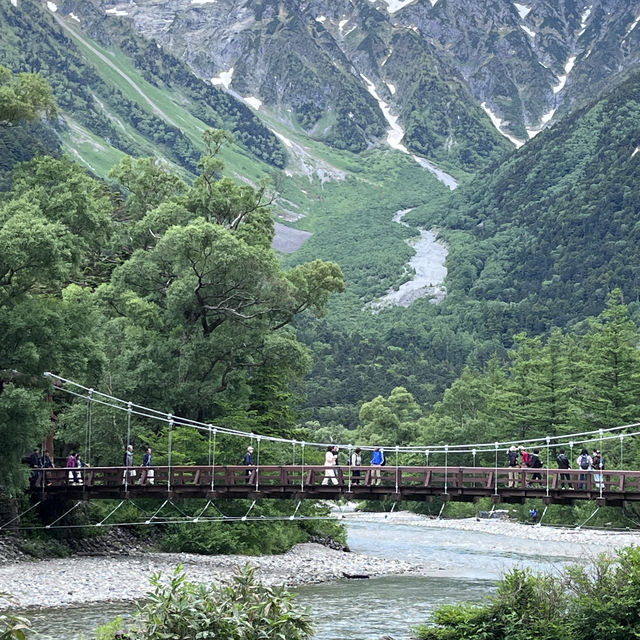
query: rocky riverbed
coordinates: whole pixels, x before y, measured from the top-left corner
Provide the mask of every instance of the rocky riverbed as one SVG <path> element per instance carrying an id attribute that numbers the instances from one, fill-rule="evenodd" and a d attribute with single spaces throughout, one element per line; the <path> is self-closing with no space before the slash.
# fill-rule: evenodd
<path id="1" fill-rule="evenodd" d="M 293 586 L 332 581 L 351 576 L 366 576 L 375 577 L 408 574 L 428 576 L 455 576 L 457 571 L 436 555 L 423 563 L 337 550 L 315 543 L 299 544 L 286 554 L 274 556 L 206 556 L 151 552 L 127 543 L 124 532 L 113 532 L 109 544 L 80 550 L 81 555 L 60 559 L 30 560 L 11 551 L 11 545 L 6 542 L 0 545 L 0 593 L 10 594 L 12 602 L 0 598 L 0 608 L 50 607 L 86 603 L 128 601 L 143 598 L 149 589 L 149 577 L 156 572 L 171 574 L 178 565 L 182 565 L 189 579 L 196 582 L 225 582 L 235 570 L 248 562 L 256 567 L 258 578 L 266 584 Z M 497 549 L 502 539 L 523 539 L 522 546 L 530 550 L 535 546 L 547 550 L 562 543 L 562 553 L 567 557 L 582 557 L 640 543 L 640 533 L 524 525 L 509 521 L 490 519 L 440 520 L 401 512 L 390 514 L 343 513 L 339 516 L 347 521 L 387 521 L 394 524 L 443 529 L 444 538 L 447 530 L 458 529 L 495 535 Z"/>
<path id="2" fill-rule="evenodd" d="M 0 598 L 0 608 L 11 606 L 20 608 L 61 606 L 71 604 L 141 599 L 149 590 L 148 579 L 155 571 L 170 575 L 180 563 L 191 581 L 208 583 L 227 581 L 236 569 L 248 562 L 257 568 L 256 575 L 264 584 L 293 586 L 330 581 L 350 576 L 378 576 L 421 572 L 423 567 L 418 564 L 373 557 L 331 549 L 316 543 L 298 544 L 284 555 L 255 557 L 239 556 L 201 556 L 197 555 L 147 552 L 131 555 L 79 557 L 12 563 L 0 567 L 0 592 L 11 595 L 12 603 Z"/>

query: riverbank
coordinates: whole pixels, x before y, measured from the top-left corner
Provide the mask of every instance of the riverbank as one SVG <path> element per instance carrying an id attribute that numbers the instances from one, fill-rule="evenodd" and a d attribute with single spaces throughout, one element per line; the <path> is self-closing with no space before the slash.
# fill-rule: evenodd
<path id="1" fill-rule="evenodd" d="M 224 582 L 240 567 L 247 562 L 255 566 L 258 578 L 266 584 L 292 587 L 338 580 L 350 576 L 376 577 L 409 574 L 424 576 L 453 577 L 466 574 L 469 570 L 455 561 L 446 561 L 449 537 L 445 531 L 462 530 L 491 536 L 490 546 L 526 555 L 553 555 L 567 559 L 591 557 L 597 554 L 640 543 L 640 533 L 526 525 L 506 520 L 472 518 L 456 520 L 437 519 L 404 512 L 390 514 L 341 512 L 336 515 L 345 522 L 377 522 L 374 535 L 385 537 L 386 524 L 404 526 L 443 530 L 439 550 L 419 561 L 401 554 L 394 558 L 334 550 L 318 544 L 309 543 L 298 545 L 285 554 L 276 556 L 204 556 L 185 554 L 149 552 L 129 546 L 112 555 L 86 555 L 60 559 L 11 561 L 0 567 L 0 593 L 9 593 L 13 599 L 11 604 L 0 598 L 0 608 L 55 607 L 88 603 L 128 601 L 144 598 L 149 589 L 148 577 L 157 572 L 171 574 L 181 563 L 189 580 L 197 582 Z M 471 543 L 475 546 L 481 544 L 480 537 Z"/>
<path id="2" fill-rule="evenodd" d="M 371 557 L 361 554 L 338 551 L 313 543 L 298 544 L 286 554 L 275 556 L 202 556 L 193 554 L 151 553 L 112 557 L 75 557 L 8 564 L 0 567 L 0 592 L 12 596 L 11 605 L 0 597 L 0 608 L 15 607 L 19 608 L 60 606 L 85 603 L 127 601 L 143 598 L 149 590 L 149 577 L 154 573 L 170 574 L 181 564 L 189 580 L 206 583 L 227 581 L 236 569 L 248 563 L 256 567 L 256 576 L 264 583 L 270 585 L 284 585 L 289 587 L 331 581 L 350 576 L 376 576 L 421 573 L 424 568 L 421 564 Z"/>
<path id="3" fill-rule="evenodd" d="M 640 545 L 640 530 L 614 531 L 576 527 L 566 527 L 525 524 L 506 519 L 483 518 L 441 519 L 415 514 L 410 512 L 378 513 L 348 512 L 341 514 L 341 519 L 356 522 L 389 522 L 421 527 L 480 532 L 495 536 L 531 540 L 538 542 L 569 543 L 563 551 L 576 557 L 583 555 L 585 549 L 589 549 L 591 554 L 609 552 L 625 547 Z"/>

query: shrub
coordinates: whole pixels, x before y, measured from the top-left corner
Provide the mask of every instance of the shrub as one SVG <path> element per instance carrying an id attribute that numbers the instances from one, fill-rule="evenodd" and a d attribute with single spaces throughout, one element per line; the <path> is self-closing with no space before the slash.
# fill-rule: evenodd
<path id="1" fill-rule="evenodd" d="M 293 595 L 281 588 L 272 588 L 261 585 L 255 577 L 255 568 L 247 565 L 233 576 L 231 583 L 225 586 L 212 586 L 188 582 L 180 565 L 168 581 L 163 581 L 161 574 L 154 574 L 150 581 L 154 589 L 148 596 L 148 601 L 136 612 L 133 626 L 126 636 L 132 640 L 249 640 L 304 640 L 311 637 L 312 629 L 311 620 L 307 611 L 297 609 L 293 602 Z"/>

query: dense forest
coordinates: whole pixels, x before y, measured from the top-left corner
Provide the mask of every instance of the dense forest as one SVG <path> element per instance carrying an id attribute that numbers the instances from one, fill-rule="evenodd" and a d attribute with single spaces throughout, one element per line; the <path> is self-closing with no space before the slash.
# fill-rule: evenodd
<path id="1" fill-rule="evenodd" d="M 55 432 L 57 456 L 86 445 L 77 415 L 85 415 L 85 407 L 58 396 L 47 401 L 49 385 L 42 373 L 49 371 L 84 381 L 98 388 L 111 388 L 177 414 L 241 427 L 246 431 L 286 433 L 295 426 L 295 414 L 290 407 L 291 387 L 308 369 L 309 355 L 289 327 L 296 315 L 305 312 L 323 315 L 330 295 L 343 289 L 343 277 L 337 264 L 316 260 L 283 272 L 272 248 L 273 222 L 265 192 L 221 177 L 220 147 L 231 140 L 229 134 L 214 130 L 204 133 L 207 152 L 199 163 L 200 174 L 190 186 L 151 159 L 126 158 L 114 168 L 109 183 L 97 179 L 67 158 L 39 156 L 14 167 L 10 186 L 0 197 L 0 357 L 0 436 L 5 444 L 0 455 L 0 476 L 4 490 L 18 496 L 27 478 L 21 460 L 27 451 Z M 10 130 L 16 120 L 34 119 L 41 113 L 56 113 L 50 85 L 36 74 L 14 74 L 2 67 L 0 81 L 3 99 L 0 123 Z M 92 464 L 114 464 L 127 442 L 127 432 L 114 429 L 112 413 L 96 411 L 93 421 Z M 304 535 L 294 527 L 285 535 L 261 536 L 258 543 L 251 528 L 244 533 L 260 548 L 284 548 Z M 166 436 L 143 422 L 131 426 L 133 442 L 150 444 Z M 206 453 L 206 444 L 195 437 L 189 450 L 193 463 Z M 231 448 L 225 452 L 235 462 L 240 453 Z M 235 549 L 243 547 L 243 536 L 237 537 Z"/>
<path id="2" fill-rule="evenodd" d="M 407 157 L 372 148 L 350 163 L 346 180 L 308 186 L 318 211 L 299 225 L 313 230 L 313 237 L 292 257 L 277 256 L 272 249 L 274 192 L 261 185 L 242 184 L 226 176 L 220 153 L 232 138 L 219 130 L 207 132 L 199 147 L 189 138 L 165 140 L 171 125 L 132 102 L 98 74 L 50 15 L 38 22 L 6 7 L 0 10 L 13 33 L 0 50 L 19 70 L 34 67 L 50 80 L 47 103 L 30 112 L 6 113 L 1 139 L 7 153 L 3 159 L 2 225 L 2 397 L 6 403 L 5 430 L 17 420 L 31 425 L 6 451 L 4 483 L 15 488 L 25 481 L 16 453 L 53 429 L 61 454 L 82 443 L 84 405 L 53 396 L 53 404 L 40 402 L 47 387 L 40 373 L 52 371 L 165 411 L 257 433 L 386 445 L 526 439 L 633 422 L 637 418 L 638 314 L 634 244 L 637 77 L 566 118 L 499 163 L 463 181 L 453 194 Z M 96 41 L 126 53 L 152 85 L 179 88 L 201 121 L 230 127 L 248 151 L 259 145 L 258 157 L 279 168 L 284 162 L 283 147 L 244 106 L 194 78 L 170 56 L 130 31 L 124 23 L 107 28 L 89 5 L 84 19 Z M 36 117 L 52 109 L 54 93 L 61 111 L 90 125 L 116 144 L 114 113 L 187 171 L 178 175 L 123 138 L 122 151 L 133 150 L 102 180 L 61 155 L 51 128 Z M 416 230 L 391 222 L 392 213 L 406 209 L 412 223 L 437 228 L 449 246 L 447 296 L 438 306 L 425 298 L 408 307 L 373 311 L 370 303 L 413 276 L 406 266 L 412 250 L 405 242 Z M 125 441 L 108 411 L 94 414 L 94 463 L 118 461 Z M 135 441 L 166 450 L 166 432 L 143 423 L 132 424 Z M 640 461 L 631 441 L 625 448 L 606 451 L 612 464 L 633 465 Z M 191 453 L 187 462 L 206 461 L 207 444 L 183 433 Z M 2 86 L 14 89 L 29 76 L 6 71 Z M 21 236 L 26 227 L 37 231 L 29 244 Z M 61 45 L 69 48 L 65 66 L 59 63 Z M 228 460 L 237 461 L 240 451 L 229 445 Z M 293 187 L 279 177 L 284 192 Z M 31 43 L 18 49 L 18 38 Z"/>
<path id="3" fill-rule="evenodd" d="M 516 336 L 523 332 L 547 340 L 556 329 L 578 330 L 587 317 L 596 317 L 604 310 L 609 294 L 618 287 L 633 319 L 638 321 L 637 250 L 636 233 L 638 204 L 635 184 L 638 178 L 637 91 L 640 78 L 634 75 L 610 94 L 595 101 L 544 131 L 522 148 L 468 180 L 452 193 L 431 186 L 417 177 L 403 180 L 404 200 L 394 199 L 390 183 L 367 198 L 367 188 L 359 190 L 360 199 L 349 209 L 349 229 L 326 230 L 323 242 L 320 238 L 309 241 L 294 260 L 316 253 L 327 256 L 342 265 L 347 283 L 347 295 L 332 303 L 331 313 L 320 321 L 301 319 L 301 336 L 314 350 L 314 368 L 308 380 L 309 402 L 315 419 L 355 428 L 362 400 L 367 401 L 380 394 L 387 396 L 396 386 L 404 386 L 428 411 L 466 367 L 483 369 L 493 357 L 505 363 Z M 408 308 L 389 308 L 377 314 L 367 313 L 367 304 L 412 274 L 397 263 L 408 260 L 398 237 L 410 230 L 386 228 L 383 236 L 367 228 L 367 221 L 376 220 L 379 208 L 391 211 L 414 207 L 403 220 L 425 228 L 435 228 L 448 246 L 447 296 L 438 306 L 421 299 Z M 336 209 L 335 222 L 347 207 L 329 192 L 325 200 Z"/>

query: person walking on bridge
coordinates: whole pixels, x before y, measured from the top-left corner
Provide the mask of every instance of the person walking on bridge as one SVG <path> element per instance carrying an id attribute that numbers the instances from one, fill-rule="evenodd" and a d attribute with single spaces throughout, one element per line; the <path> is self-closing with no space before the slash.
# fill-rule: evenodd
<path id="1" fill-rule="evenodd" d="M 143 456 L 142 468 L 143 466 L 143 474 L 146 470 L 146 475 L 144 478 L 144 482 L 154 486 L 154 471 L 155 470 L 151 469 L 152 465 L 152 450 L 149 446 Z"/>
<path id="2" fill-rule="evenodd" d="M 602 471 L 604 468 L 604 459 L 602 455 L 599 450 L 595 449 L 593 452 L 592 461 L 592 467 L 596 472 L 593 477 L 597 489 L 604 488 L 603 477 Z"/>
<path id="3" fill-rule="evenodd" d="M 252 446 L 248 446 L 243 458 L 242 464 L 249 467 L 254 465 L 253 454 L 254 449 Z M 245 473 L 246 479 L 246 484 L 250 484 L 251 470 L 247 469 Z"/>
<path id="4" fill-rule="evenodd" d="M 509 473 L 509 477 L 508 488 L 515 488 L 517 485 L 517 479 L 518 475 L 515 470 L 518 466 L 519 453 L 516 447 L 512 445 L 507 452 L 508 466 L 510 469 Z"/>
<path id="5" fill-rule="evenodd" d="M 32 470 L 30 478 L 30 484 L 31 488 L 38 487 L 41 485 L 41 472 L 37 470 L 42 467 L 42 458 L 40 454 L 40 450 L 35 447 L 29 458 L 29 464 Z"/>
<path id="6" fill-rule="evenodd" d="M 361 455 L 361 448 L 357 447 L 351 455 L 350 458 L 350 465 L 352 468 L 356 467 L 360 467 L 362 462 Z M 361 472 L 357 469 L 353 469 L 352 472 L 353 484 L 358 485 L 360 484 L 360 478 Z"/>
<path id="7" fill-rule="evenodd" d="M 373 452 L 371 461 L 371 465 L 378 468 L 373 470 L 372 475 L 372 484 L 379 485 L 381 484 L 381 474 L 380 467 L 384 465 L 384 454 L 380 447 L 375 447 Z"/>
<path id="8" fill-rule="evenodd" d="M 68 473 L 68 480 L 69 484 L 76 484 L 76 480 L 75 469 L 77 467 L 77 463 L 76 458 L 73 451 L 71 451 L 67 459 L 66 463 L 66 467 L 71 470 Z"/>
<path id="9" fill-rule="evenodd" d="M 593 461 L 586 448 L 582 448 L 581 453 L 577 460 L 578 467 L 582 470 L 587 471 L 592 469 L 592 465 Z M 578 485 L 579 490 L 588 488 L 584 482 L 587 478 L 586 474 L 580 474 L 579 479 L 580 481 Z"/>
<path id="10" fill-rule="evenodd" d="M 559 469 L 566 470 L 570 469 L 570 462 L 565 452 L 565 448 L 561 448 L 559 454 L 556 459 L 557 463 Z M 560 475 L 561 484 L 561 488 L 565 490 L 565 481 L 568 489 L 573 489 L 573 485 L 570 479 L 570 474 L 562 473 Z"/>
<path id="11" fill-rule="evenodd" d="M 335 474 L 336 456 L 334 456 L 334 452 L 335 446 L 329 445 L 325 454 L 325 460 L 324 465 L 326 469 L 324 473 L 324 477 L 321 484 L 323 485 L 327 485 L 330 483 L 333 485 L 337 485 L 338 481 Z"/>
<path id="12" fill-rule="evenodd" d="M 134 461 L 134 456 L 133 445 L 128 444 L 124 453 L 123 460 L 123 467 L 133 467 Z M 131 477 L 135 477 L 136 473 L 135 469 L 126 469 L 123 473 L 123 479 L 126 480 Z"/>

